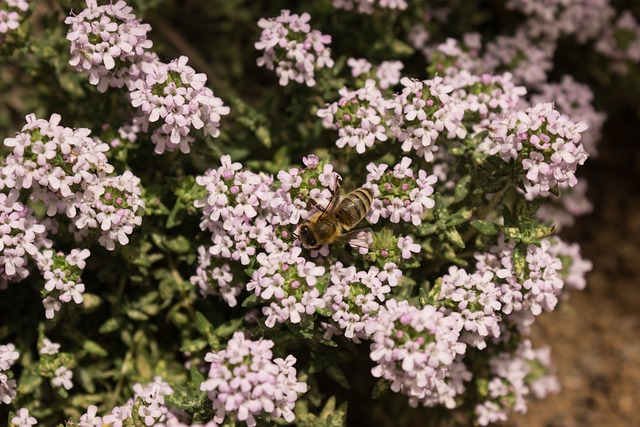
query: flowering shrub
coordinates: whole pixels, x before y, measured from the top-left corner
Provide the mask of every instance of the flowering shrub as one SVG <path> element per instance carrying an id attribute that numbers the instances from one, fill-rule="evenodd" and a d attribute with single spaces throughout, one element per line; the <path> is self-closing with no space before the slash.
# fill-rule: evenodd
<path id="1" fill-rule="evenodd" d="M 616 10 L 609 1 L 500 1 L 496 17 L 455 1 L 444 9 L 401 0 L 306 2 L 292 12 L 261 1 L 249 6 L 220 0 L 190 8 L 171 0 L 106 2 L 65 0 L 50 15 L 23 1 L 0 2 L 0 65 L 3 78 L 0 123 L 4 132 L 0 168 L 0 415 L 13 426 L 51 425 L 86 426 L 343 425 L 357 421 L 372 424 L 487 425 L 526 410 L 529 397 L 542 398 L 559 389 L 548 348 L 534 349 L 528 337 L 536 319 L 567 301 L 570 289 L 583 290 L 592 264 L 581 257 L 579 245 L 563 241 L 556 232 L 592 209 L 579 168 L 600 151 L 597 147 L 606 114 L 595 109 L 593 90 L 564 66 L 559 83 L 550 80 L 565 37 L 574 39 L 585 59 L 607 57 L 609 68 L 597 70 L 603 76 L 637 73 L 639 29 L 631 11 Z M 480 34 L 482 28 L 499 28 L 500 34 Z M 499 21 L 504 13 L 517 28 Z"/>

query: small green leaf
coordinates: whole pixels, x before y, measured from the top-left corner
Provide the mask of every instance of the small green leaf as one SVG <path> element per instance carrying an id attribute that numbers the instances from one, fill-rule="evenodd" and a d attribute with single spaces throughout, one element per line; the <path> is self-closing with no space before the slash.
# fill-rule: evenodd
<path id="1" fill-rule="evenodd" d="M 98 331 L 99 333 L 104 334 L 116 331 L 120 328 L 121 324 L 120 320 L 116 318 L 111 318 L 102 324 Z"/>
<path id="2" fill-rule="evenodd" d="M 450 228 L 445 231 L 445 236 L 451 243 L 460 248 L 464 248 L 465 244 L 463 240 L 461 235 L 459 233 L 455 228 Z"/>
<path id="3" fill-rule="evenodd" d="M 372 399 L 377 399 L 381 397 L 390 387 L 389 388 L 389 383 L 387 380 L 381 379 L 377 381 L 377 382 L 373 387 L 371 395 Z"/>
<path id="4" fill-rule="evenodd" d="M 184 203 L 181 199 L 178 199 L 176 203 L 171 211 L 168 216 L 166 223 L 166 228 L 172 228 L 182 223 L 182 222 L 186 216 L 186 207 Z"/>
<path id="5" fill-rule="evenodd" d="M 180 348 L 180 351 L 185 352 L 194 352 L 202 350 L 208 347 L 208 344 L 206 340 L 200 338 L 196 338 L 198 339 L 185 340 Z"/>
<path id="6" fill-rule="evenodd" d="M 145 321 L 149 319 L 149 316 L 138 310 L 134 309 L 129 309 L 125 311 L 125 312 L 128 317 L 133 320 L 141 321 Z"/>
<path id="7" fill-rule="evenodd" d="M 525 274 L 527 264 L 526 260 L 527 246 L 521 243 L 516 244 L 513 256 L 514 267 L 516 272 L 516 276 L 520 277 Z"/>
<path id="8" fill-rule="evenodd" d="M 208 337 L 214 335 L 214 330 L 213 326 L 206 318 L 201 312 L 197 311 L 195 313 L 195 325 L 197 329 L 203 336 Z"/>
<path id="9" fill-rule="evenodd" d="M 472 209 L 468 208 L 463 208 L 458 211 L 449 217 L 447 222 L 448 226 L 457 226 L 463 223 L 468 221 L 472 216 Z"/>
<path id="10" fill-rule="evenodd" d="M 519 228 L 515 227 L 505 227 L 502 229 L 504 234 L 507 239 L 512 240 L 520 241 L 522 237 L 522 235 Z"/>
<path id="11" fill-rule="evenodd" d="M 350 385 L 347 377 L 342 370 L 338 365 L 333 364 L 326 368 L 326 372 L 329 377 L 330 378 L 342 387 L 346 389 L 350 389 Z"/>
<path id="12" fill-rule="evenodd" d="M 242 303 L 241 306 L 245 308 L 251 308 L 257 306 L 260 302 L 258 297 L 256 294 L 252 294 L 246 298 Z"/>
<path id="13" fill-rule="evenodd" d="M 438 226 L 436 224 L 432 223 L 426 223 L 424 222 L 417 226 L 418 231 L 416 234 L 420 236 L 426 236 L 434 233 L 438 230 Z"/>
<path id="14" fill-rule="evenodd" d="M 82 387 L 90 393 L 95 393 L 95 387 L 91 373 L 85 369 L 81 368 L 76 370 L 78 380 Z"/>
<path id="15" fill-rule="evenodd" d="M 32 393 L 36 390 L 40 388 L 42 383 L 43 378 L 30 370 L 24 369 L 17 382 L 18 386 L 17 389 L 18 395 L 25 396 Z"/>
<path id="16" fill-rule="evenodd" d="M 503 208 L 503 215 L 505 227 L 518 227 L 519 223 L 517 219 L 509 209 L 506 205 Z"/>
<path id="17" fill-rule="evenodd" d="M 233 319 L 221 325 L 215 329 L 214 334 L 218 337 L 225 338 L 230 336 L 237 331 L 242 324 L 245 319 L 241 317 L 239 318 Z"/>
<path id="18" fill-rule="evenodd" d="M 469 185 L 471 180 L 471 176 L 467 175 L 462 178 L 457 184 L 454 191 L 454 202 L 459 202 L 465 199 L 469 193 Z"/>
<path id="19" fill-rule="evenodd" d="M 427 295 L 427 300 L 430 302 L 436 301 L 438 298 L 441 292 L 442 284 L 442 279 L 441 277 L 437 279 L 436 280 L 433 286 L 429 291 Z"/>
<path id="20" fill-rule="evenodd" d="M 187 253 L 191 251 L 191 241 L 184 236 L 180 235 L 172 239 L 164 239 L 164 247 L 170 251 L 179 254 L 183 254 Z"/>
<path id="21" fill-rule="evenodd" d="M 83 343 L 83 349 L 88 352 L 95 355 L 103 357 L 107 356 L 108 354 L 107 350 L 105 349 L 96 342 L 94 341 L 85 339 Z"/>
<path id="22" fill-rule="evenodd" d="M 410 268 L 416 268 L 420 266 L 420 262 L 415 256 L 411 258 L 404 260 L 401 261 L 401 267 L 409 269 Z"/>
<path id="23" fill-rule="evenodd" d="M 538 210 L 543 203 L 547 199 L 539 197 L 531 201 L 527 200 L 523 197 L 518 200 L 516 207 L 516 211 L 515 209 L 516 217 L 522 220 L 530 220 Z"/>
<path id="24" fill-rule="evenodd" d="M 499 231 L 499 226 L 492 221 L 484 220 L 472 220 L 470 224 L 474 228 L 479 232 L 484 235 L 496 235 Z"/>

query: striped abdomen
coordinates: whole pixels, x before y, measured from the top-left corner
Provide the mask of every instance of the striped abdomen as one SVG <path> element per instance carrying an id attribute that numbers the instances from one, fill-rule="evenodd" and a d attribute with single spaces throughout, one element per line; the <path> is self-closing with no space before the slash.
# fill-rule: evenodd
<path id="1" fill-rule="evenodd" d="M 334 212 L 334 214 L 345 231 L 349 230 L 359 223 L 367 213 L 371 206 L 373 201 L 373 195 L 370 189 L 364 188 L 359 188 L 347 194 L 343 199 L 341 199 Z"/>

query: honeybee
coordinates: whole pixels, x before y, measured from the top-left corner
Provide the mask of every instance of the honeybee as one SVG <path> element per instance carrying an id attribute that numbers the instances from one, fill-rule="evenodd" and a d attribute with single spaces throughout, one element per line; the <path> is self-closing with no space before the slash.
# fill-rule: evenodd
<path id="1" fill-rule="evenodd" d="M 297 235 L 306 249 L 317 249 L 324 245 L 339 241 L 347 242 L 367 229 L 352 230 L 364 217 L 371 207 L 373 200 L 373 194 L 371 190 L 362 187 L 350 192 L 344 197 L 339 196 L 341 179 L 337 177 L 332 193 L 331 200 L 326 208 L 322 208 L 314 201 L 310 199 L 310 203 L 320 211 L 316 213 L 299 225 Z"/>

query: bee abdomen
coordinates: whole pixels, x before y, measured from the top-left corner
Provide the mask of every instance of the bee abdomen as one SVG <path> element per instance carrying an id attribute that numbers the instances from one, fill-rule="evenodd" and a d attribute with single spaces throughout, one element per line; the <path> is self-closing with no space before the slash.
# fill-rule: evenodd
<path id="1" fill-rule="evenodd" d="M 367 213 L 371 206 L 373 201 L 373 193 L 368 188 L 358 188 L 350 193 L 341 200 L 336 210 L 336 216 L 340 222 L 344 225 L 346 229 L 350 229 L 360 222 Z"/>

